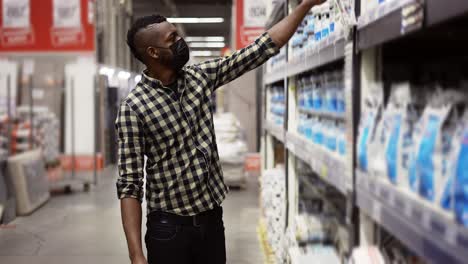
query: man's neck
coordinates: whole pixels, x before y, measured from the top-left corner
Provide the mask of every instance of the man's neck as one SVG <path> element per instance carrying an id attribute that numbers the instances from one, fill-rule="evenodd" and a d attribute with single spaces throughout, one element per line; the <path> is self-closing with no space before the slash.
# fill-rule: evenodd
<path id="1" fill-rule="evenodd" d="M 152 68 L 148 67 L 147 72 L 148 76 L 155 79 L 159 80 L 165 86 L 167 86 L 175 82 L 177 77 L 177 73 L 171 69 Z"/>

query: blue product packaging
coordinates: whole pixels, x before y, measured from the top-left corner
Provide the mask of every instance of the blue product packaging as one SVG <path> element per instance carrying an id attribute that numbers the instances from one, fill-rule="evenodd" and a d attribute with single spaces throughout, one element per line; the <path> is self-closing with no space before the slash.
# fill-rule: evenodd
<path id="1" fill-rule="evenodd" d="M 461 140 L 456 140 L 459 147 L 458 155 L 455 168 L 455 178 L 454 199 L 455 215 L 456 221 L 466 227 L 468 227 L 468 112 L 465 116 L 463 124 L 460 126 L 462 131 Z"/>
<path id="2" fill-rule="evenodd" d="M 451 206 L 453 189 L 453 154 L 456 135 L 456 129 L 461 119 L 462 112 L 466 107 L 467 100 L 463 93 L 455 90 L 446 90 L 435 94 L 423 117 L 423 127 L 420 140 L 415 159 L 416 164 L 415 169 L 416 176 L 419 183 L 419 192 L 422 197 L 433 202 L 442 208 L 448 210 L 454 208 Z"/>
<path id="3" fill-rule="evenodd" d="M 391 130 L 389 135 L 388 144 L 386 150 L 386 156 L 387 174 L 389 178 L 392 183 L 397 184 L 397 175 L 398 151 L 402 121 L 402 117 L 401 113 L 395 113 L 392 119 Z"/>

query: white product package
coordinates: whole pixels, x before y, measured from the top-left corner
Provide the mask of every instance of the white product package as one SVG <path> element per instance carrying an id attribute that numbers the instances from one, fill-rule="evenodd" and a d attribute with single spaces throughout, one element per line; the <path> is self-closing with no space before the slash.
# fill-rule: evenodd
<path id="1" fill-rule="evenodd" d="M 412 162 L 410 170 L 410 178 L 414 188 L 418 190 L 419 194 L 426 199 L 433 202 L 445 209 L 451 209 L 451 198 L 453 179 L 449 172 L 448 168 L 452 142 L 458 122 L 460 120 L 467 102 L 466 95 L 458 91 L 451 90 L 436 93 L 430 103 L 425 109 L 419 125 L 421 126 L 420 137 L 417 142 L 415 150 L 415 156 Z"/>
<path id="2" fill-rule="evenodd" d="M 451 154 L 449 157 L 449 173 L 455 177 L 454 184 L 454 198 L 455 218 L 457 222 L 468 228 L 468 111 L 465 111 L 464 117 L 462 119 L 459 123 L 453 141 Z"/>
<path id="3" fill-rule="evenodd" d="M 362 116 L 359 127 L 358 143 L 357 148 L 357 160 L 358 166 L 362 171 L 367 172 L 369 167 L 369 149 L 370 143 L 374 138 L 376 134 L 376 128 L 382 114 L 383 102 L 383 97 L 382 90 L 380 86 L 376 85 L 370 92 L 368 97 L 366 97 L 361 115 Z"/>
<path id="4" fill-rule="evenodd" d="M 415 126 L 421 116 L 423 110 L 426 103 L 426 97 L 424 93 L 425 89 L 419 89 L 408 82 L 392 85 L 393 98 L 391 99 L 394 107 L 390 108 L 388 114 L 390 117 L 388 136 L 386 139 L 385 148 L 386 174 L 390 182 L 409 190 L 409 161 L 414 148 L 414 138 L 413 134 Z"/>

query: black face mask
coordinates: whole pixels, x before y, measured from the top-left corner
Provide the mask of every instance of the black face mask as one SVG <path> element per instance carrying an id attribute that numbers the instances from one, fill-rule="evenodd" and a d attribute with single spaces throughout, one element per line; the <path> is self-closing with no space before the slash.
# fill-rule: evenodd
<path id="1" fill-rule="evenodd" d="M 181 38 L 173 44 L 168 48 L 160 47 L 158 48 L 170 49 L 172 52 L 172 57 L 169 62 L 170 66 L 177 72 L 181 70 L 188 61 L 189 59 L 189 48 L 187 44 L 183 38 Z"/>

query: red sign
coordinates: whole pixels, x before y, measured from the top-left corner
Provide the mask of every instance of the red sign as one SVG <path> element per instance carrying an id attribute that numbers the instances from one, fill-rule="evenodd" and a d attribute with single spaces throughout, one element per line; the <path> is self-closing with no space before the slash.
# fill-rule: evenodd
<path id="1" fill-rule="evenodd" d="M 95 49 L 94 0 L 0 0 L 0 52 L 93 52 Z"/>
<path id="2" fill-rule="evenodd" d="M 266 7 L 263 0 L 256 1 L 248 0 L 236 0 L 236 48 L 240 49 L 250 44 L 265 31 L 264 24 L 261 27 L 258 21 L 265 20 L 261 17 L 266 17 Z M 253 20 L 253 22 L 245 21 L 247 20 Z M 262 11 L 257 11 L 260 9 Z"/>

